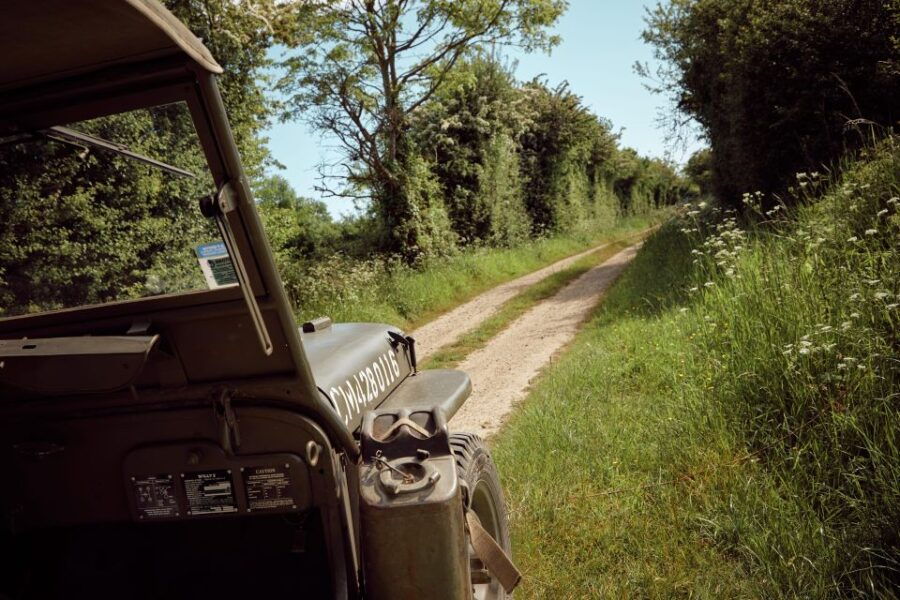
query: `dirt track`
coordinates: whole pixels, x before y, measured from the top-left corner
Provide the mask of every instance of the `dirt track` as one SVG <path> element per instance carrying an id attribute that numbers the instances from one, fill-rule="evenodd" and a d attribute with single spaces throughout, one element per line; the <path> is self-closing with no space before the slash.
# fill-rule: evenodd
<path id="1" fill-rule="evenodd" d="M 640 244 L 636 244 L 617 254 L 572 282 L 552 297 L 535 306 L 512 323 L 485 346 L 469 355 L 458 367 L 471 375 L 474 392 L 450 423 L 454 430 L 475 432 L 487 438 L 498 431 L 517 402 L 523 399 L 531 382 L 556 353 L 572 340 L 581 325 L 615 280 L 636 254 Z M 464 323 L 467 327 L 462 330 L 451 330 L 449 322 L 433 328 L 436 321 L 418 330 L 414 335 L 432 351 L 449 342 L 440 343 L 428 334 L 429 330 L 446 332 L 442 335 L 451 341 L 486 317 L 490 308 L 466 308 L 492 293 L 488 292 L 445 316 L 460 312 L 457 323 Z M 528 285 L 524 277 L 505 285 L 517 284 L 514 292 L 503 291 L 504 297 L 511 297 Z M 528 276 L 532 283 L 541 280 L 540 271 Z M 541 271 L 556 267 L 559 262 Z"/>
<path id="2" fill-rule="evenodd" d="M 607 247 L 610 244 L 604 244 L 561 260 L 539 270 L 500 285 L 481 294 L 410 333 L 417 341 L 416 347 L 418 358 L 424 360 L 441 348 L 454 342 L 463 334 L 473 329 L 497 310 L 500 306 L 526 289 L 554 273 L 564 270 L 583 257 Z"/>

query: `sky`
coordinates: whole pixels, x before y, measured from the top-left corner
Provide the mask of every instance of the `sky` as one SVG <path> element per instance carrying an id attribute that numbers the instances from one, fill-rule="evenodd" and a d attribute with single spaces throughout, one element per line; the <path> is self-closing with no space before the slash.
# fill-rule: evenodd
<path id="1" fill-rule="evenodd" d="M 666 106 L 665 99 L 645 89 L 642 78 L 633 71 L 635 61 L 654 63 L 651 48 L 639 38 L 644 26 L 645 5 L 656 4 L 637 0 L 570 0 L 570 7 L 553 29 L 563 40 L 549 55 L 538 53 L 530 54 L 511 48 L 504 51 L 508 59 L 519 62 L 515 74 L 522 82 L 543 74 L 551 87 L 568 80 L 570 90 L 583 97 L 583 103 L 596 114 L 612 121 L 614 131 L 621 131 L 621 145 L 634 148 L 643 156 L 664 157 L 670 149 L 666 147 L 664 131 L 656 123 L 660 109 Z M 329 144 L 320 133 L 309 130 L 304 123 L 276 123 L 266 132 L 273 157 L 285 166 L 286 170 L 276 171 L 286 178 L 300 195 L 325 201 L 332 215 L 336 217 L 353 212 L 353 203 L 350 199 L 322 198 L 315 190 L 317 179 L 316 166 L 329 156 Z M 678 148 L 668 154 L 678 163 L 682 163 L 703 144 L 695 141 L 685 150 Z"/>

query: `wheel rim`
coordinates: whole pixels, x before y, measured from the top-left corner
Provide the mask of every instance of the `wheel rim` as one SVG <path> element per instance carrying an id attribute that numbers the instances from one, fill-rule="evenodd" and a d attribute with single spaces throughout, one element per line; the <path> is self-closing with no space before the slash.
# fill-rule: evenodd
<path id="1" fill-rule="evenodd" d="M 472 495 L 471 508 L 478 517 L 483 528 L 502 546 L 499 510 L 497 506 L 497 501 L 490 488 L 485 481 L 479 481 Z M 475 554 L 471 544 L 469 544 L 469 556 L 473 585 L 474 600 L 494 600 L 504 598 L 503 590 L 496 578 L 490 576 L 488 581 L 482 582 L 484 575 L 483 566 Z"/>

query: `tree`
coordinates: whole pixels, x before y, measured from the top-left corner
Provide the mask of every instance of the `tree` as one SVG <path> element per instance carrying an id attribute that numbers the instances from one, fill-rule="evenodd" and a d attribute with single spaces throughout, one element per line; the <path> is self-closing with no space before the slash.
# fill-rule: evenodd
<path id="1" fill-rule="evenodd" d="M 463 242 L 510 244 L 520 241 L 530 233 L 530 223 L 522 206 L 518 141 L 526 125 L 525 95 L 521 93 L 510 68 L 487 56 L 477 56 L 459 63 L 445 83 L 413 117 L 411 123 L 416 145 L 431 166 L 431 170 L 439 182 L 453 229 Z"/>
<path id="2" fill-rule="evenodd" d="M 571 91 L 566 81 L 552 89 L 542 81 L 537 79 L 523 86 L 526 102 L 528 124 L 520 139 L 524 189 L 524 204 L 531 220 L 533 234 L 564 230 L 585 217 L 592 199 L 592 189 L 596 187 L 602 175 L 602 166 L 615 150 L 616 136 L 611 133 L 609 122 L 600 119 L 583 105 L 581 97 Z M 580 193 L 575 193 L 574 188 L 581 188 Z"/>
<path id="3" fill-rule="evenodd" d="M 688 179 L 697 189 L 696 193 L 702 197 L 710 195 L 713 191 L 712 160 L 712 151 L 708 148 L 703 148 L 693 153 L 685 165 L 683 170 L 685 175 Z"/>
<path id="4" fill-rule="evenodd" d="M 292 55 L 284 63 L 286 74 L 278 86 L 287 96 L 284 118 L 304 117 L 315 127 L 335 137 L 344 156 L 336 166 L 344 185 L 337 189 L 322 179 L 327 193 L 345 195 L 373 201 L 385 232 L 384 249 L 402 254 L 411 261 L 422 251 L 431 209 L 416 173 L 421 173 L 409 135 L 409 117 L 438 91 L 456 64 L 472 49 L 497 44 L 517 44 L 529 49 L 548 49 L 558 41 L 546 32 L 567 7 L 564 0 L 346 0 L 341 2 L 317 0 L 298 3 L 298 26 Z"/>
<path id="5" fill-rule="evenodd" d="M 899 95 L 897 25 L 900 20 L 900 3 L 895 0 L 673 0 L 648 12 L 645 40 L 655 46 L 656 55 L 662 62 L 657 89 L 669 95 L 680 113 L 696 120 L 702 126 L 712 148 L 714 184 L 721 200 L 739 207 L 742 192 L 777 192 L 789 184 L 797 171 L 817 170 L 861 143 L 860 131 L 870 133 L 872 124 L 892 127 L 900 115 L 896 100 Z"/>
<path id="6" fill-rule="evenodd" d="M 274 175 L 257 180 L 253 187 L 259 210 L 268 237 L 276 256 L 283 262 L 305 260 L 321 256 L 332 250 L 339 233 L 338 229 L 323 202 L 298 196 L 284 176 Z"/>

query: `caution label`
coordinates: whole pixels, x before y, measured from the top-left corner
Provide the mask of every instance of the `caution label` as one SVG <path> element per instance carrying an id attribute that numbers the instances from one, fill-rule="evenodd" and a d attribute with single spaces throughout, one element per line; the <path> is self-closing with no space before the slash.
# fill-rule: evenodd
<path id="1" fill-rule="evenodd" d="M 294 500 L 291 494 L 291 483 L 289 470 L 285 465 L 274 466 L 247 467 L 242 470 L 247 499 L 247 507 L 249 511 L 259 511 L 277 509 L 285 509 L 296 508 Z"/>

